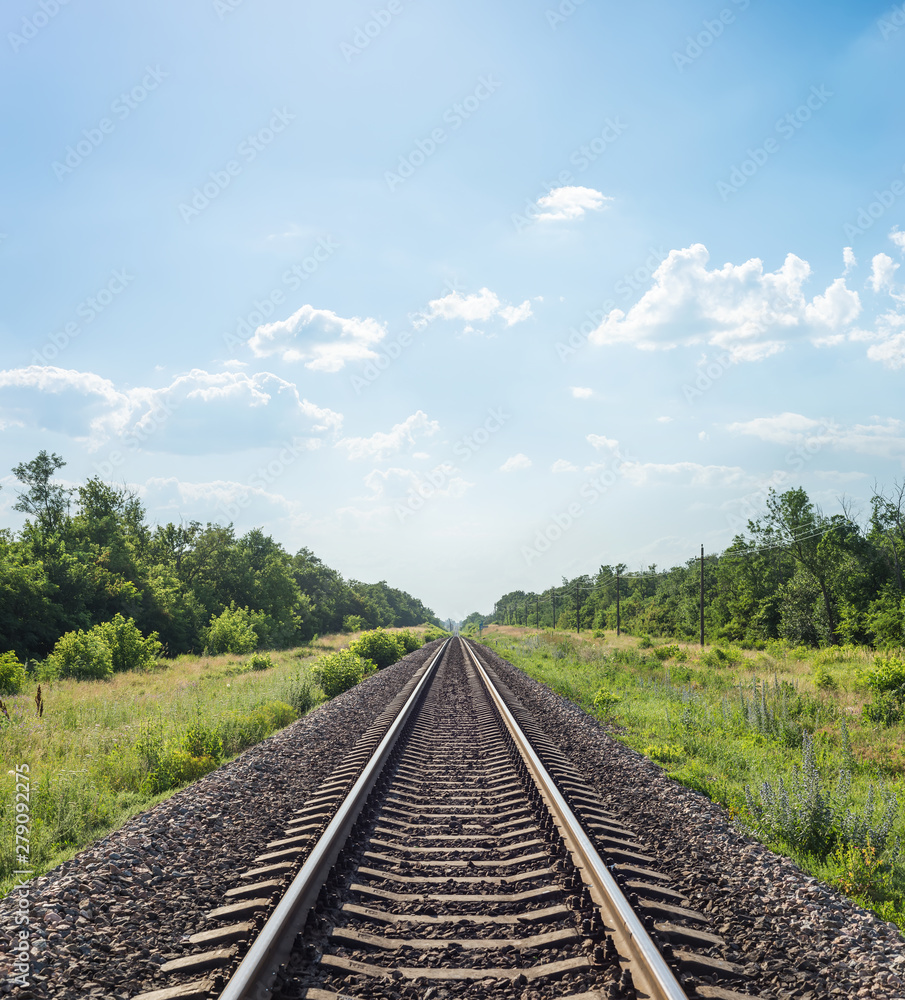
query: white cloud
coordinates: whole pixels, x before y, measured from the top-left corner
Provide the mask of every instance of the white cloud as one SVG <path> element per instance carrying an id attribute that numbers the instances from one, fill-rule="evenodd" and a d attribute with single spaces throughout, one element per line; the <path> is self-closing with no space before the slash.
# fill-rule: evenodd
<path id="1" fill-rule="evenodd" d="M 593 389 L 586 387 L 580 387 L 574 386 L 569 388 L 573 398 L 584 399 L 591 398 L 593 395 Z"/>
<path id="2" fill-rule="evenodd" d="M 645 350 L 669 349 L 682 345 L 709 344 L 727 351 L 733 360 L 757 360 L 783 350 L 787 340 L 798 332 L 820 340 L 856 318 L 862 308 L 857 293 L 847 288 L 843 278 L 836 279 L 824 292 L 807 302 L 801 288 L 811 272 L 808 263 L 789 253 L 780 269 L 765 274 L 762 261 L 755 258 L 738 265 L 727 263 L 721 268 L 708 269 L 709 253 L 701 243 L 684 249 L 671 251 L 654 273 L 652 286 L 627 313 L 613 309 L 588 339 L 597 344 L 628 343 Z"/>
<path id="3" fill-rule="evenodd" d="M 26 426 L 63 432 L 95 449 L 112 439 L 121 439 L 129 449 L 187 454 L 203 454 L 282 445 L 305 451 L 316 446 L 317 438 L 300 439 L 300 432 L 316 435 L 341 429 L 342 415 L 300 397 L 294 385 L 270 373 L 212 372 L 196 369 L 175 378 L 168 386 L 117 389 L 112 382 L 93 373 L 49 367 L 33 366 L 0 372 L 0 410 Z"/>
<path id="4" fill-rule="evenodd" d="M 517 453 L 506 460 L 500 467 L 500 471 L 507 473 L 521 470 L 525 470 L 531 467 L 533 463 L 527 456 L 521 453 Z"/>
<path id="5" fill-rule="evenodd" d="M 708 432 L 702 430 L 698 434 L 698 439 L 702 441 L 709 441 L 710 437 Z"/>
<path id="6" fill-rule="evenodd" d="M 386 335 L 386 326 L 371 318 L 344 318 L 329 310 L 315 308 L 307 303 L 286 319 L 263 325 L 257 328 L 248 343 L 256 357 L 278 356 L 285 362 L 303 361 L 308 369 L 333 373 L 341 370 L 347 363 L 367 360 L 378 356 L 373 349 Z"/>
<path id="7" fill-rule="evenodd" d="M 872 270 L 869 283 L 875 292 L 891 289 L 895 278 L 895 273 L 900 265 L 885 253 L 877 253 L 872 260 Z"/>
<path id="8" fill-rule="evenodd" d="M 684 486 L 713 488 L 749 486 L 756 480 L 742 468 L 717 465 L 704 465 L 692 462 L 656 463 L 626 462 L 619 467 L 619 475 L 635 486 Z"/>
<path id="9" fill-rule="evenodd" d="M 466 294 L 454 291 L 447 295 L 429 302 L 427 311 L 415 317 L 413 324 L 418 329 L 423 328 L 427 323 L 435 319 L 454 320 L 463 320 L 467 323 L 466 332 L 471 332 L 473 323 L 487 321 L 495 317 L 502 318 L 509 327 L 532 316 L 530 301 L 526 299 L 520 306 L 502 305 L 497 295 L 484 286 L 478 293 Z"/>
<path id="10" fill-rule="evenodd" d="M 845 247 L 843 250 L 844 274 L 848 274 L 853 268 L 857 266 L 857 262 L 852 247 Z"/>
<path id="11" fill-rule="evenodd" d="M 427 473 L 405 468 L 393 467 L 384 470 L 374 469 L 364 477 L 364 482 L 372 492 L 372 499 L 386 499 L 399 501 L 407 497 L 419 496 L 424 499 L 436 497 L 457 498 L 462 496 L 475 484 L 464 479 L 452 463 L 441 463 Z"/>
<path id="12" fill-rule="evenodd" d="M 614 439 L 610 439 L 602 435 L 588 434 L 585 439 L 598 451 L 609 452 L 616 456 L 620 455 L 619 441 Z"/>
<path id="13" fill-rule="evenodd" d="M 888 235 L 890 239 L 901 251 L 905 252 L 905 231 L 899 231 L 897 226 L 893 228 Z"/>
<path id="14" fill-rule="evenodd" d="M 575 465 L 564 459 L 558 459 L 552 464 L 551 471 L 556 474 L 578 472 L 579 468 Z"/>
<path id="15" fill-rule="evenodd" d="M 728 425 L 728 431 L 751 436 L 788 447 L 806 447 L 812 455 L 825 448 L 887 458 L 905 458 L 905 421 L 894 418 L 872 417 L 872 423 L 843 426 L 832 420 L 819 420 L 789 411 L 772 417 L 763 417 Z"/>
<path id="16" fill-rule="evenodd" d="M 570 220 L 582 217 L 589 210 L 598 211 L 604 208 L 613 199 L 592 188 L 577 186 L 565 186 L 552 189 L 548 194 L 538 199 L 537 204 L 543 211 L 537 216 L 538 221 Z"/>
<path id="17" fill-rule="evenodd" d="M 340 439 L 335 446 L 348 450 L 348 459 L 360 459 L 381 460 L 400 451 L 407 445 L 414 445 L 416 438 L 431 436 L 439 430 L 439 424 L 429 419 L 423 411 L 419 410 L 400 423 L 393 426 L 389 432 L 376 432 L 368 437 L 349 437 Z"/>
<path id="18" fill-rule="evenodd" d="M 661 416 L 657 418 L 657 423 L 668 423 L 673 421 L 673 418 L 669 416 Z"/>

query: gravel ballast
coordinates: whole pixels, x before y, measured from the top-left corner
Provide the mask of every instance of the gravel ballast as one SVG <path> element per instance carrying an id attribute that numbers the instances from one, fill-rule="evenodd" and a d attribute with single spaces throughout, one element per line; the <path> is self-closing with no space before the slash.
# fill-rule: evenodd
<path id="1" fill-rule="evenodd" d="M 662 769 L 608 735 L 604 727 L 574 704 L 531 679 L 485 646 L 481 652 L 553 741 L 557 743 L 613 810 L 633 829 L 680 891 L 713 920 L 714 929 L 733 947 L 727 956 L 753 974 L 740 991 L 764 998 L 814 1000 L 825 998 L 869 998 L 873 1000 L 903 1000 L 905 996 L 905 942 L 896 928 L 810 876 L 789 861 L 733 828 L 723 807 L 667 777 Z"/>
<path id="2" fill-rule="evenodd" d="M 282 833 L 291 815 L 330 773 L 376 717 L 441 643 L 437 640 L 378 673 L 149 810 L 29 884 L 29 924 L 32 952 L 29 987 L 13 983 L 12 946 L 21 928 L 14 923 L 19 899 L 15 892 L 0 902 L 0 994 L 24 998 L 100 998 L 122 1000 L 169 984 L 158 967 L 193 950 L 186 939 L 203 925 L 205 912 L 224 903 L 224 892 L 236 885 L 239 874 L 251 865 L 264 842 Z"/>
<path id="3" fill-rule="evenodd" d="M 288 821 L 439 644 L 434 642 L 325 705 L 143 814 L 29 885 L 32 955 L 29 987 L 18 986 L 11 977 L 17 895 L 0 900 L 0 995 L 34 998 L 96 997 L 122 1000 L 169 984 L 158 967 L 193 950 L 186 939 L 202 926 L 205 912 L 219 906 L 266 841 L 281 834 Z M 680 891 L 713 920 L 713 929 L 731 945 L 731 958 L 752 974 L 740 991 L 771 1000 L 837 998 L 905 999 L 905 944 L 894 926 L 887 924 L 732 827 L 723 808 L 668 778 L 660 768 L 611 737 L 600 723 L 485 648 L 481 653 L 614 812 L 634 831 Z"/>

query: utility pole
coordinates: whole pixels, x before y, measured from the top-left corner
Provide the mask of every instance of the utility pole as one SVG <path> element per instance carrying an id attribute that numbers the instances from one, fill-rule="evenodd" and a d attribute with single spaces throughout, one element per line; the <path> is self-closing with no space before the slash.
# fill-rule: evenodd
<path id="1" fill-rule="evenodd" d="M 552 593 L 553 616 L 552 621 L 552 629 L 555 635 L 556 622 L 555 607 L 555 588 L 553 588 Z"/>
<path id="2" fill-rule="evenodd" d="M 701 543 L 700 570 L 700 645 L 704 647 L 704 547 Z"/>
<path id="3" fill-rule="evenodd" d="M 540 631 L 539 608 L 539 598 L 537 594 L 535 599 L 536 605 L 535 612 L 536 610 L 536 628 Z"/>
<path id="4" fill-rule="evenodd" d="M 576 590 L 576 607 L 577 629 L 577 633 L 580 634 L 580 593 L 578 584 L 576 582 L 575 592 Z"/>
<path id="5" fill-rule="evenodd" d="M 526 596 L 525 603 L 525 626 L 528 627 L 528 599 Z"/>
<path id="6" fill-rule="evenodd" d="M 617 571 L 616 578 L 616 594 L 617 614 L 616 631 L 618 637 L 621 633 L 620 612 L 620 576 Z"/>

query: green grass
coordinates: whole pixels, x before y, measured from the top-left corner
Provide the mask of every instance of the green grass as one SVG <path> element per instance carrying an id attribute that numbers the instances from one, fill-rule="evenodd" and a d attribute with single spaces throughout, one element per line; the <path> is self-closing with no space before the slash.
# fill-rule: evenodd
<path id="1" fill-rule="evenodd" d="M 905 788 L 905 724 L 883 727 L 869 722 L 861 711 L 872 696 L 864 677 L 876 658 L 872 650 L 848 648 L 814 651 L 772 643 L 764 651 L 706 647 L 666 640 L 642 649 L 637 639 L 608 632 L 599 638 L 495 626 L 482 640 L 526 673 L 613 726 L 618 739 L 653 760 L 672 777 L 725 806 L 736 824 L 881 916 L 905 928 L 905 858 L 896 839 L 905 842 L 905 814 L 896 803 Z M 794 785 L 796 768 L 800 787 L 786 811 L 776 805 L 764 812 L 763 783 L 775 794 Z M 811 742 L 813 760 L 802 758 L 806 735 Z M 839 771 L 850 773 L 850 784 L 839 785 Z"/>
<path id="2" fill-rule="evenodd" d="M 6 764 L 0 777 L 0 896 L 17 884 L 12 872 L 21 866 L 15 856 L 15 767 L 28 764 L 31 779 L 30 868 L 41 875 L 147 808 L 298 718 L 326 698 L 310 677 L 319 657 L 347 645 L 352 635 L 324 637 L 296 650 L 270 652 L 271 667 L 247 655 L 186 656 L 160 661 L 149 670 L 119 673 L 104 681 L 51 680 L 40 683 L 45 710 L 39 718 L 35 703 L 37 686 L 32 680 L 20 694 L 3 698 L 10 719 L 0 713 L 0 757 Z"/>

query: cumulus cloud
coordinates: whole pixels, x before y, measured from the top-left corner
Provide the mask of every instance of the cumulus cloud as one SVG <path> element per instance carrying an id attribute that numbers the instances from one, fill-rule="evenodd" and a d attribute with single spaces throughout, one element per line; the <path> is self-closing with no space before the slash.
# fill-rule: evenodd
<path id="1" fill-rule="evenodd" d="M 552 221 L 576 219 L 585 215 L 587 211 L 600 211 L 613 199 L 592 188 L 577 186 L 564 186 L 553 189 L 546 195 L 538 199 L 537 204 L 542 211 L 537 215 L 538 221 Z"/>
<path id="2" fill-rule="evenodd" d="M 872 260 L 872 270 L 869 283 L 875 292 L 891 289 L 895 278 L 895 273 L 900 265 L 886 254 L 881 252 L 875 255 Z"/>
<path id="3" fill-rule="evenodd" d="M 811 271 L 807 262 L 790 253 L 777 271 L 765 272 L 761 260 L 754 258 L 739 265 L 728 263 L 721 268 L 708 268 L 709 252 L 701 243 L 684 249 L 671 251 L 654 273 L 652 286 L 627 313 L 614 308 L 588 339 L 597 344 L 629 343 L 643 350 L 671 349 L 680 346 L 707 344 L 726 350 L 733 360 L 757 360 L 781 351 L 790 337 L 800 333 L 814 340 L 824 339 L 855 319 L 862 310 L 858 293 L 847 288 L 844 278 L 838 278 L 822 293 L 808 301 L 801 290 Z"/>
<path id="4" fill-rule="evenodd" d="M 421 329 L 431 321 L 438 319 L 447 320 L 464 320 L 466 324 L 466 332 L 473 332 L 473 323 L 486 322 L 496 317 L 503 320 L 508 327 L 529 318 L 532 314 L 530 301 L 526 300 L 519 306 L 503 305 L 497 295 L 484 286 L 478 293 L 466 294 L 454 291 L 447 295 L 429 302 L 427 311 L 418 315 L 414 320 L 415 328 Z"/>
<path id="5" fill-rule="evenodd" d="M 179 376 L 163 387 L 136 387 L 122 390 L 94 373 L 39 366 L 0 372 L 0 412 L 26 426 L 66 433 L 94 450 L 117 438 L 132 450 L 197 454 L 290 444 L 302 450 L 316 446 L 317 436 L 341 429 L 342 415 L 301 398 L 295 386 L 271 373 L 211 372 L 197 369 Z M 302 433 L 316 436 L 312 438 L 299 437 Z"/>
<path id="6" fill-rule="evenodd" d="M 500 467 L 500 471 L 507 473 L 521 470 L 525 470 L 531 467 L 533 463 L 527 456 L 521 453 L 517 453 L 506 460 Z"/>
<path id="7" fill-rule="evenodd" d="M 376 432 L 368 437 L 348 437 L 338 440 L 336 446 L 346 450 L 350 460 L 359 459 L 381 460 L 400 451 L 407 445 L 414 445 L 417 438 L 428 437 L 439 431 L 439 424 L 429 419 L 423 411 L 419 410 L 400 423 L 394 425 L 389 432 Z"/>
<path id="8" fill-rule="evenodd" d="M 905 252 L 905 231 L 899 231 L 898 227 L 893 227 L 893 228 L 888 235 L 891 241 L 903 252 Z"/>
<path id="9" fill-rule="evenodd" d="M 857 262 L 852 247 L 845 247 L 843 250 L 844 274 L 848 274 L 857 264 Z"/>
<path id="10" fill-rule="evenodd" d="M 844 426 L 832 420 L 820 420 L 790 411 L 775 416 L 758 418 L 728 425 L 730 431 L 789 447 L 806 447 L 813 455 L 823 448 L 889 458 L 905 458 L 905 421 L 894 418 L 873 417 L 871 423 Z"/>
<path id="11" fill-rule="evenodd" d="M 551 471 L 556 474 L 561 473 L 566 473 L 579 472 L 579 467 L 564 459 L 558 459 L 552 464 Z"/>
<path id="12" fill-rule="evenodd" d="M 574 386 L 569 388 L 573 398 L 584 399 L 591 398 L 593 395 L 593 389 L 586 387 L 580 387 Z"/>
<path id="13" fill-rule="evenodd" d="M 344 318 L 329 310 L 315 308 L 307 303 L 286 319 L 258 326 L 248 343 L 256 357 L 278 356 L 285 362 L 303 361 L 308 369 L 332 373 L 339 371 L 348 363 L 368 360 L 378 356 L 373 349 L 386 335 L 386 326 L 371 318 Z"/>

